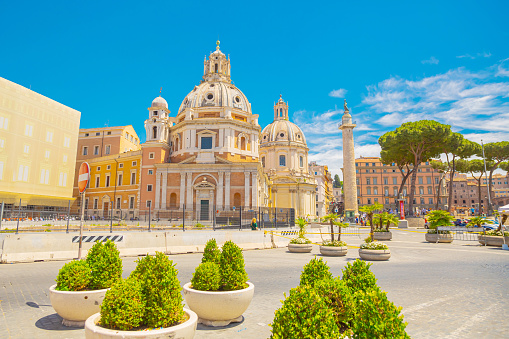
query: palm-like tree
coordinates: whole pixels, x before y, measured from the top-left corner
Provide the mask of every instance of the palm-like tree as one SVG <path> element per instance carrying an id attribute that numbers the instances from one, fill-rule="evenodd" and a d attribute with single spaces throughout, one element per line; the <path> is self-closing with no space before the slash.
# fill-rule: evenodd
<path id="1" fill-rule="evenodd" d="M 468 226 L 480 227 L 484 224 L 492 224 L 493 222 L 492 220 L 486 219 L 480 216 L 476 216 L 471 219 L 467 225 Z"/>
<path id="2" fill-rule="evenodd" d="M 385 212 L 381 212 L 383 213 L 378 213 L 373 216 L 373 221 L 375 225 L 374 229 L 383 229 L 383 225 L 386 223 L 389 213 Z"/>
<path id="3" fill-rule="evenodd" d="M 429 227 L 431 229 L 435 229 L 440 226 L 451 226 L 452 222 L 453 222 L 454 218 L 449 212 L 441 210 L 435 210 L 428 213 L 428 217 Z"/>
<path id="4" fill-rule="evenodd" d="M 385 223 L 386 221 L 386 228 L 388 232 L 391 223 L 395 225 L 396 227 L 399 223 L 399 218 L 398 216 L 394 214 L 388 213 L 387 216 Z"/>
<path id="5" fill-rule="evenodd" d="M 299 227 L 299 238 L 305 238 L 305 236 L 304 236 L 306 232 L 305 230 L 307 223 L 307 222 L 304 218 L 300 217 L 296 219 L 296 222 Z"/>
<path id="6" fill-rule="evenodd" d="M 383 205 L 379 203 L 375 203 L 371 205 L 365 205 L 359 208 L 359 211 L 363 212 L 367 214 L 371 229 L 370 228 L 370 233 L 371 241 L 373 241 L 373 234 L 374 230 L 373 217 L 375 211 L 381 210 L 383 209 Z"/>

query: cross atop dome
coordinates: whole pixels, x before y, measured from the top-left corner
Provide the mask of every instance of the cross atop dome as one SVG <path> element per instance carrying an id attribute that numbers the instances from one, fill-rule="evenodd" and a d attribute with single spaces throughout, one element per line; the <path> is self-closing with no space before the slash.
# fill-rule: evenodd
<path id="1" fill-rule="evenodd" d="M 275 102 L 274 109 L 274 120 L 288 120 L 288 105 L 282 98 L 282 94 L 280 94 L 280 98 L 276 104 Z"/>

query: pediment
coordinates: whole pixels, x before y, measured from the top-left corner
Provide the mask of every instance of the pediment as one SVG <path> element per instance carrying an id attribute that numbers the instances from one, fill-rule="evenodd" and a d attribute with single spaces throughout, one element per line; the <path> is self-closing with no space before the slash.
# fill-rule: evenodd
<path id="1" fill-rule="evenodd" d="M 181 164 L 185 164 L 194 163 L 196 160 L 196 156 L 192 156 L 192 157 L 186 159 L 178 163 Z"/>

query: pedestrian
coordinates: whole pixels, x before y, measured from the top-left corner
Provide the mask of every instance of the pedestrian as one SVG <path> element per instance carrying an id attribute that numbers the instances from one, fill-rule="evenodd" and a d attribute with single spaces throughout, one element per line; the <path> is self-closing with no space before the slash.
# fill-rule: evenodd
<path id="1" fill-rule="evenodd" d="M 257 230 L 257 225 L 256 218 L 253 218 L 251 224 L 251 230 Z"/>

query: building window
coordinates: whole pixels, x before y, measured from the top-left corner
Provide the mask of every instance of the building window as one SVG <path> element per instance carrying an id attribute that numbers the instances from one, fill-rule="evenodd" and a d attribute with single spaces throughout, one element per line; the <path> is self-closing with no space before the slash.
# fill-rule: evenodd
<path id="1" fill-rule="evenodd" d="M 46 136 L 46 142 L 50 142 L 50 144 L 53 140 L 53 132 L 47 131 Z"/>
<path id="2" fill-rule="evenodd" d="M 119 168 L 123 168 L 123 163 L 119 163 Z"/>
<path id="3" fill-rule="evenodd" d="M 303 164 L 303 156 L 300 156 L 299 160 L 300 162 L 300 167 L 304 167 Z"/>
<path id="4" fill-rule="evenodd" d="M 393 185 L 397 185 L 398 184 L 397 181 L 397 177 L 393 177 Z"/>
<path id="5" fill-rule="evenodd" d="M 150 184 L 148 185 L 147 186 L 147 191 L 150 192 L 152 191 L 152 185 Z"/>
<path id="6" fill-rule="evenodd" d="M 111 169 L 111 165 L 107 165 L 107 170 L 110 170 Z"/>
<path id="7" fill-rule="evenodd" d="M 96 136 L 100 136 L 100 132 L 96 132 Z"/>
<path id="8" fill-rule="evenodd" d="M 67 184 L 67 173 L 65 173 L 61 172 L 59 176 L 59 186 L 66 186 Z"/>
<path id="9" fill-rule="evenodd" d="M 393 190 L 393 194 L 396 198 L 398 195 L 398 188 L 394 187 Z"/>
<path id="10" fill-rule="evenodd" d="M 132 166 L 136 166 L 137 165 L 137 161 L 132 161 Z"/>
<path id="11" fill-rule="evenodd" d="M 65 153 L 63 156 L 63 163 L 67 163 L 68 159 L 68 157 Z"/>
<path id="12" fill-rule="evenodd" d="M 371 180 L 369 179 L 371 178 L 366 178 L 366 184 L 369 185 L 370 185 Z"/>
<path id="13" fill-rule="evenodd" d="M 418 181 L 419 184 L 423 184 L 423 179 L 424 178 L 420 177 L 419 176 Z"/>
<path id="14" fill-rule="evenodd" d="M 41 172 L 40 183 L 43 184 L 49 184 L 49 170 L 47 169 L 42 169 Z"/>
<path id="15" fill-rule="evenodd" d="M 212 149 L 212 137 L 201 137 L 201 149 Z"/>
<path id="16" fill-rule="evenodd" d="M 154 159 L 155 153 L 154 152 L 150 152 L 149 155 L 149 159 Z"/>
<path id="17" fill-rule="evenodd" d="M 371 195 L 371 188 L 369 187 L 367 187 L 366 192 L 367 190 L 367 195 Z"/>
<path id="18" fill-rule="evenodd" d="M 110 154 L 111 146 L 110 145 L 106 145 L 105 152 L 106 155 Z"/>
<path id="19" fill-rule="evenodd" d="M 157 139 L 157 128 L 155 125 L 153 128 L 153 139 Z"/>
<path id="20" fill-rule="evenodd" d="M 135 185 L 136 183 L 136 174 L 137 173 L 133 172 L 131 174 L 131 179 L 130 183 L 131 185 Z"/>
<path id="21" fill-rule="evenodd" d="M 369 197 L 367 200 L 367 204 L 371 204 L 371 200 Z"/>
<path id="22" fill-rule="evenodd" d="M 85 200 L 85 204 L 84 209 L 88 209 L 89 199 L 90 198 L 86 198 Z"/>
<path id="23" fill-rule="evenodd" d="M 359 178 L 356 178 L 356 184 L 359 185 Z"/>
<path id="24" fill-rule="evenodd" d="M 151 208 L 151 200 L 147 200 L 146 202 L 146 206 L 147 208 Z"/>
<path id="25" fill-rule="evenodd" d="M 428 186 L 428 194 L 431 194 L 429 195 L 433 194 L 433 191 L 431 186 Z"/>
<path id="26" fill-rule="evenodd" d="M 99 154 L 99 146 L 94 146 L 94 153 L 92 154 L 97 155 Z"/>
<path id="27" fill-rule="evenodd" d="M 431 177 L 427 177 L 427 184 L 431 184 L 432 180 L 431 181 Z"/>
<path id="28" fill-rule="evenodd" d="M 96 176 L 96 181 L 95 186 L 96 188 L 99 187 L 100 183 L 100 176 Z"/>
<path id="29" fill-rule="evenodd" d="M 419 187 L 419 194 L 422 195 L 424 194 L 424 188 L 423 187 Z"/>
<path id="30" fill-rule="evenodd" d="M 433 203 L 433 198 L 429 198 L 429 204 L 432 205 Z"/>
<path id="31" fill-rule="evenodd" d="M 151 169 L 149 169 L 148 172 L 149 175 L 152 175 L 153 174 L 153 170 Z"/>
<path id="32" fill-rule="evenodd" d="M 83 146 L 82 156 L 83 155 L 85 156 L 88 155 L 88 148 L 87 146 Z"/>
<path id="33" fill-rule="evenodd" d="M 129 197 L 129 209 L 134 209 L 134 197 Z"/>
<path id="34" fill-rule="evenodd" d="M 374 195 L 378 195 L 378 188 L 376 187 L 373 188 L 373 193 Z"/>
<path id="35" fill-rule="evenodd" d="M 109 187 L 110 185 L 110 175 L 106 175 L 106 180 L 105 187 Z"/>
<path id="36" fill-rule="evenodd" d="M 101 167 L 99 165 L 97 168 L 97 171 L 100 171 L 101 169 Z"/>
<path id="37" fill-rule="evenodd" d="M 279 165 L 282 166 L 286 166 L 286 159 L 285 155 L 280 155 L 279 158 Z M 316 171 L 315 174 L 316 176 Z"/>
<path id="38" fill-rule="evenodd" d="M 98 209 L 98 198 L 94 198 L 94 202 L 93 209 Z"/>
<path id="39" fill-rule="evenodd" d="M 384 184 L 384 185 L 388 185 L 388 178 L 383 178 Z"/>
<path id="40" fill-rule="evenodd" d="M 121 207 L 121 197 L 117 197 L 117 200 L 116 209 L 120 209 Z"/>
<path id="41" fill-rule="evenodd" d="M 262 157 L 262 167 L 266 168 L 265 167 L 265 157 Z"/>
<path id="42" fill-rule="evenodd" d="M 373 184 L 376 185 L 377 185 L 377 179 L 375 176 L 373 179 Z"/>
<path id="43" fill-rule="evenodd" d="M 24 148 L 24 153 L 27 153 L 28 155 L 29 151 L 30 146 L 29 145 L 25 145 Z"/>
<path id="44" fill-rule="evenodd" d="M 26 124 L 28 125 L 25 126 L 25 135 L 31 137 L 33 134 L 33 127 L 34 126 Z"/>

